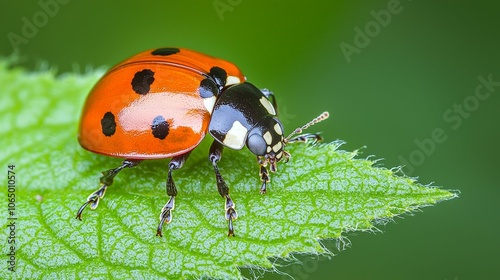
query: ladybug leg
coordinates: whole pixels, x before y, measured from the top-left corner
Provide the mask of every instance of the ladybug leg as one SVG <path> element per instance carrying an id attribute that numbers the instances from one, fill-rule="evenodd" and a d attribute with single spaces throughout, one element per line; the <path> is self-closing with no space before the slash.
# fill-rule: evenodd
<path id="1" fill-rule="evenodd" d="M 322 137 L 317 133 L 308 133 L 304 134 L 298 135 L 286 141 L 289 143 L 302 142 L 309 142 L 311 139 L 313 144 L 317 142 L 322 141 Z"/>
<path id="2" fill-rule="evenodd" d="M 108 186 L 112 185 L 114 177 L 124 168 L 131 168 L 137 166 L 143 160 L 123 160 L 122 165 L 116 168 L 101 172 L 104 175 L 100 179 L 100 183 L 101 187 L 97 190 L 88 196 L 87 201 L 80 208 L 77 213 L 76 218 L 82 221 L 81 215 L 86 206 L 90 204 L 90 208 L 93 210 L 97 208 L 99 202 L 104 196 Z"/>
<path id="3" fill-rule="evenodd" d="M 270 180 L 267 169 L 265 166 L 261 165 L 260 168 L 260 176 L 262 183 L 262 185 L 260 190 L 260 194 L 265 194 L 267 191 L 267 183 L 271 181 Z"/>
<path id="4" fill-rule="evenodd" d="M 164 223 L 170 223 L 172 219 L 172 212 L 175 206 L 175 197 L 177 194 L 177 190 L 174 182 L 172 178 L 172 171 L 179 169 L 183 166 L 188 157 L 190 153 L 189 151 L 188 153 L 174 157 L 169 164 L 169 169 L 167 178 L 166 189 L 167 195 L 170 197 L 167 203 L 163 207 L 159 218 L 160 220 L 159 224 L 158 224 L 156 236 L 162 237 L 162 229 Z"/>
<path id="5" fill-rule="evenodd" d="M 229 188 L 226 184 L 220 173 L 218 168 L 217 163 L 221 159 L 222 155 L 223 147 L 218 141 L 214 140 L 210 148 L 209 159 L 213 166 L 216 178 L 218 191 L 221 196 L 225 198 L 225 217 L 228 221 L 228 236 L 234 236 L 233 220 L 237 219 L 238 215 L 235 209 L 235 205 L 229 195 Z"/>

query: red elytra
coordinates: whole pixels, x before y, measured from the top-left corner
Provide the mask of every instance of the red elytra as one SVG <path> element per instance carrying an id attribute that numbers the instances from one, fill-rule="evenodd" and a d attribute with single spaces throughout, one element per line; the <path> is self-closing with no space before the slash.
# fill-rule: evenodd
<path id="1" fill-rule="evenodd" d="M 142 52 L 124 61 L 113 68 L 96 84 L 87 99 L 83 109 L 79 130 L 79 142 L 86 150 L 105 155 L 130 159 L 144 159 L 167 158 L 183 154 L 195 148 L 206 135 L 215 98 L 201 96 L 202 81 L 207 80 L 207 73 L 212 73 L 215 65 L 226 72 L 228 82 L 239 83 L 247 80 L 237 66 L 227 61 L 186 49 L 165 48 Z M 215 96 L 217 87 L 231 85 L 227 84 L 221 85 L 206 83 Z M 169 141 L 163 141 L 167 133 Z M 217 72 L 213 76 L 217 82 Z M 155 135 L 154 128 L 158 130 Z"/>

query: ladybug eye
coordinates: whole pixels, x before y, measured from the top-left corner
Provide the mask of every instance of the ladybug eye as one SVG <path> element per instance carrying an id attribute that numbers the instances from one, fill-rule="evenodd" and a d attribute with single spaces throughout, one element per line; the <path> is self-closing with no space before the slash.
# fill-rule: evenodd
<path id="1" fill-rule="evenodd" d="M 266 151 L 267 145 L 263 137 L 259 134 L 253 134 L 248 137 L 247 142 L 247 146 L 252 153 L 259 156 L 264 155 Z"/>

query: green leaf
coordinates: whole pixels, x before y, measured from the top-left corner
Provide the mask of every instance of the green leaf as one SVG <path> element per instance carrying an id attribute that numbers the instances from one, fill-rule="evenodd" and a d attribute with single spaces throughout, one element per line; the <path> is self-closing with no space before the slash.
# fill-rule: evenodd
<path id="1" fill-rule="evenodd" d="M 76 131 L 81 107 L 87 94 L 102 72 L 80 75 L 69 74 L 56 78 L 52 72 L 28 73 L 19 69 L 9 69 L 5 62 L 0 62 L 0 137 L 2 169 L 7 173 L 8 164 L 15 165 L 16 182 L 14 215 L 16 224 L 15 233 L 16 273 L 4 269 L 10 248 L 2 245 L 0 278 L 125 278 L 198 278 L 204 276 L 219 278 L 241 278 L 239 267 L 275 268 L 268 258 L 277 257 L 287 258 L 293 253 L 330 254 L 317 240 L 323 238 L 339 238 L 347 231 L 361 231 L 373 229 L 375 223 L 444 200 L 456 197 L 456 193 L 420 184 L 409 178 L 399 177 L 389 170 L 373 166 L 374 161 L 356 158 L 356 153 L 339 150 L 340 143 L 315 145 L 289 144 L 292 161 L 279 165 L 278 173 L 274 173 L 266 195 L 259 195 L 260 182 L 255 158 L 247 150 L 233 151 L 226 149 L 219 167 L 229 186 L 240 218 L 235 221 L 235 238 L 227 238 L 227 223 L 224 217 L 224 201 L 217 192 L 213 170 L 207 159 L 209 141 L 205 141 L 194 151 L 184 168 L 173 173 L 179 191 L 172 223 L 165 226 L 163 239 L 155 236 L 159 212 L 166 202 L 165 183 L 168 160 L 149 161 L 119 174 L 96 210 L 85 210 L 82 222 L 75 219 L 76 212 L 87 196 L 97 188 L 100 172 L 120 165 L 120 160 L 86 152 L 77 144 Z M 0 223 L 8 237 L 10 233 L 6 199 L 2 201 Z M 9 194 L 7 188 L 2 188 L 2 196 Z"/>

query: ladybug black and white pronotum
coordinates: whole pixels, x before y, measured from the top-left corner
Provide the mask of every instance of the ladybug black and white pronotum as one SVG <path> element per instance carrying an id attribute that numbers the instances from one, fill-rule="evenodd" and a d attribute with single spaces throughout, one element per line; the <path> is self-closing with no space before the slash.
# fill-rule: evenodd
<path id="1" fill-rule="evenodd" d="M 87 99 L 82 112 L 78 138 L 82 147 L 92 152 L 124 159 L 121 165 L 116 168 L 105 171 L 100 179 L 101 187 L 90 195 L 78 211 L 76 217 L 81 220 L 81 214 L 88 204 L 94 210 L 121 169 L 135 167 L 144 160 L 153 159 L 172 158 L 169 164 L 166 189 L 169 199 L 161 211 L 156 236 L 162 236 L 163 223 L 171 223 L 177 189 L 172 178 L 172 172 L 182 167 L 192 150 L 197 147 L 208 132 L 214 139 L 209 152 L 209 158 L 214 170 L 219 193 L 225 200 L 225 216 L 228 221 L 229 236 L 234 236 L 233 221 L 237 216 L 234 203 L 229 195 L 229 189 L 219 171 L 217 164 L 221 157 L 224 146 L 233 149 L 241 149 L 246 145 L 257 157 L 260 166 L 261 192 L 265 194 L 269 180 L 268 165 L 272 172 L 276 172 L 276 163 L 291 156 L 284 150 L 287 143 L 310 139 L 319 140 L 318 134 L 307 134 L 293 138 L 291 136 L 329 116 L 326 112 L 285 138 L 283 126 L 277 117 L 275 99 L 270 91 L 262 90 L 247 82 L 241 71 L 232 63 L 190 50 L 177 48 L 160 48 L 140 53 L 126 60 L 109 70 L 92 90 Z"/>

